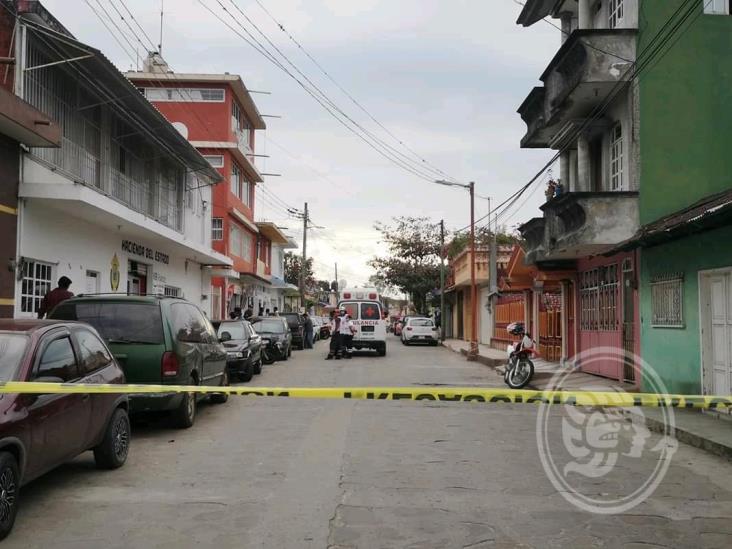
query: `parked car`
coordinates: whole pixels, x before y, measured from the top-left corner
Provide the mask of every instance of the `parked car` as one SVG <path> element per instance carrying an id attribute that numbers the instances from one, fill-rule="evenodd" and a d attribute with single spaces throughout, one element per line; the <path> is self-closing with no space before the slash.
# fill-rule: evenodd
<path id="1" fill-rule="evenodd" d="M 246 382 L 250 381 L 255 374 L 260 374 L 262 370 L 261 338 L 253 328 L 249 321 L 243 320 L 228 320 L 219 322 L 212 322 L 217 331 L 218 337 L 226 349 L 227 355 L 227 367 L 230 378 L 234 377 Z"/>
<path id="2" fill-rule="evenodd" d="M 321 329 L 322 321 L 320 318 L 312 316 L 311 320 L 313 324 L 313 342 L 318 342 L 321 338 Z"/>
<path id="3" fill-rule="evenodd" d="M 287 321 L 281 317 L 263 317 L 261 318 L 253 318 L 251 322 L 254 329 L 260 336 L 262 341 L 262 361 L 266 364 L 271 364 L 278 360 L 288 360 L 292 353 L 292 333 Z"/>
<path id="4" fill-rule="evenodd" d="M 123 369 L 128 383 L 153 384 L 227 386 L 229 381 L 226 365 L 227 354 L 210 322 L 198 307 L 180 298 L 156 296 L 96 295 L 75 297 L 61 303 L 50 313 L 50 318 L 65 320 L 80 320 L 94 326 L 105 340 Z M 130 397 L 130 413 L 170 411 L 176 425 L 182 428 L 191 427 L 195 421 L 197 402 L 207 395 L 190 393 L 135 395 Z M 225 403 L 229 394 L 219 393 L 210 395 L 211 402 Z"/>
<path id="5" fill-rule="evenodd" d="M 286 319 L 287 322 L 292 333 L 292 343 L 296 349 L 302 350 L 305 348 L 304 335 L 304 317 L 299 313 L 293 312 L 291 313 L 282 313 L 280 317 Z"/>
<path id="6" fill-rule="evenodd" d="M 401 333 L 401 340 L 403 344 L 407 345 L 418 342 L 424 342 L 434 346 L 438 345 L 439 339 L 439 330 L 432 319 L 421 317 L 409 317 Z"/>
<path id="7" fill-rule="evenodd" d="M 0 539 L 5 538 L 12 529 L 18 509 L 20 487 L 61 464 L 88 450 L 93 450 L 97 466 L 106 469 L 120 468 L 126 461 L 130 442 L 130 424 L 128 416 L 128 399 L 124 394 L 4 394 L 0 400 Z M 0 381 L 25 381 L 77 383 L 105 383 L 120 384 L 126 382 L 122 370 L 94 328 L 80 323 L 34 320 L 0 320 L 0 347 L 2 354 L 0 365 Z"/>

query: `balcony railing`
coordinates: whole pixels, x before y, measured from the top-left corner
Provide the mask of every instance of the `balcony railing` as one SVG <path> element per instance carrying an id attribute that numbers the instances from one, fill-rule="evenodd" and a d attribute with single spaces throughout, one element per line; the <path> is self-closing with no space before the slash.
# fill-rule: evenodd
<path id="1" fill-rule="evenodd" d="M 639 227 L 638 204 L 638 192 L 578 192 L 565 194 L 552 199 L 542 206 L 545 216 L 541 218 L 534 218 L 518 228 L 526 242 L 526 259 L 531 263 L 544 261 L 571 260 L 603 253 L 633 236 Z"/>
<path id="2" fill-rule="evenodd" d="M 628 80 L 636 57 L 636 41 L 637 31 L 632 29 L 597 29 L 574 31 L 563 44 L 542 75 L 543 88 L 534 88 L 519 108 L 519 112 L 527 127 L 527 133 L 522 140 L 522 147 L 549 147 L 554 134 L 568 119 L 580 119 L 589 116 L 597 106 L 605 100 L 619 81 Z"/>
<path id="3" fill-rule="evenodd" d="M 34 156 L 75 180 L 97 189 L 109 195 L 133 210 L 141 213 L 177 231 L 182 231 L 182 203 L 165 198 L 157 185 L 150 185 L 122 173 L 93 155 L 76 143 L 64 137 L 60 149 L 44 148 L 32 148 L 31 151 Z"/>

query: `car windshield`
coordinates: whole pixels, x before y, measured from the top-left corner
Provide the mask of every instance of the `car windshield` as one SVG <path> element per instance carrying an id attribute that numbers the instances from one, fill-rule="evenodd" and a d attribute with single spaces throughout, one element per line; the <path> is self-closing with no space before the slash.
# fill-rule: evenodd
<path id="1" fill-rule="evenodd" d="M 52 318 L 64 320 L 76 320 L 86 322 L 96 328 L 101 335 L 109 343 L 129 343 L 160 344 L 164 343 L 162 324 L 160 309 L 158 305 L 138 302 L 123 303 L 119 302 L 74 302 L 63 303 L 53 311 Z"/>
<path id="2" fill-rule="evenodd" d="M 10 381 L 16 378 L 18 370 L 26 350 L 28 343 L 28 338 L 24 335 L 12 333 L 0 333 L 0 382 Z"/>
<path id="3" fill-rule="evenodd" d="M 259 333 L 283 333 L 285 330 L 284 326 L 281 320 L 268 319 L 264 319 L 253 323 L 255 330 Z"/>
<path id="4" fill-rule="evenodd" d="M 229 334 L 232 340 L 245 340 L 249 338 L 248 330 L 243 322 L 222 322 L 218 329 L 218 337 L 221 338 L 223 333 L 226 332 Z"/>

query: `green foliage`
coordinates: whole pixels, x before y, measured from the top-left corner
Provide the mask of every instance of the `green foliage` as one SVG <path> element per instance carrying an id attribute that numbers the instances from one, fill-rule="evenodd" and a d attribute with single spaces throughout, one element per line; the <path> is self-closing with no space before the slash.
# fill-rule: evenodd
<path id="1" fill-rule="evenodd" d="M 287 251 L 284 256 L 284 273 L 285 281 L 290 284 L 299 285 L 299 279 L 302 262 L 302 256 Z M 312 258 L 308 258 L 305 265 L 305 288 L 314 288 L 315 282 Z"/>
<path id="2" fill-rule="evenodd" d="M 439 224 L 434 223 L 428 218 L 398 217 L 393 219 L 394 226 L 378 223 L 374 226 L 382 235 L 381 240 L 388 246 L 388 255 L 384 257 L 374 257 L 368 264 L 377 271 L 372 280 L 385 288 L 396 289 L 410 295 L 417 310 L 423 313 L 426 309 L 427 293 L 439 287 L 440 273 L 440 250 L 441 246 Z"/>
<path id="3" fill-rule="evenodd" d="M 470 236 L 470 232 L 459 232 L 455 234 L 447 247 L 447 252 L 448 258 L 452 259 L 458 255 L 469 246 Z M 521 238 L 517 235 L 506 232 L 504 228 L 500 228 L 496 235 L 497 246 L 521 244 Z M 486 247 L 490 246 L 491 238 L 491 234 L 487 227 L 478 227 L 476 230 L 476 247 Z"/>

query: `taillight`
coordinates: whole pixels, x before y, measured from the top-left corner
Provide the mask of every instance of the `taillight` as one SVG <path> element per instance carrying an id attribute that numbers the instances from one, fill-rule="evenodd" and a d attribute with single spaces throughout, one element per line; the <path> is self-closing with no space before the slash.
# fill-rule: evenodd
<path id="1" fill-rule="evenodd" d="M 173 377 L 178 375 L 179 371 L 179 362 L 177 356 L 172 352 L 166 352 L 163 354 L 161 368 L 163 377 Z"/>
<path id="2" fill-rule="evenodd" d="M 377 298 L 377 294 L 375 293 L 370 293 L 369 295 L 369 299 L 375 300 Z"/>

